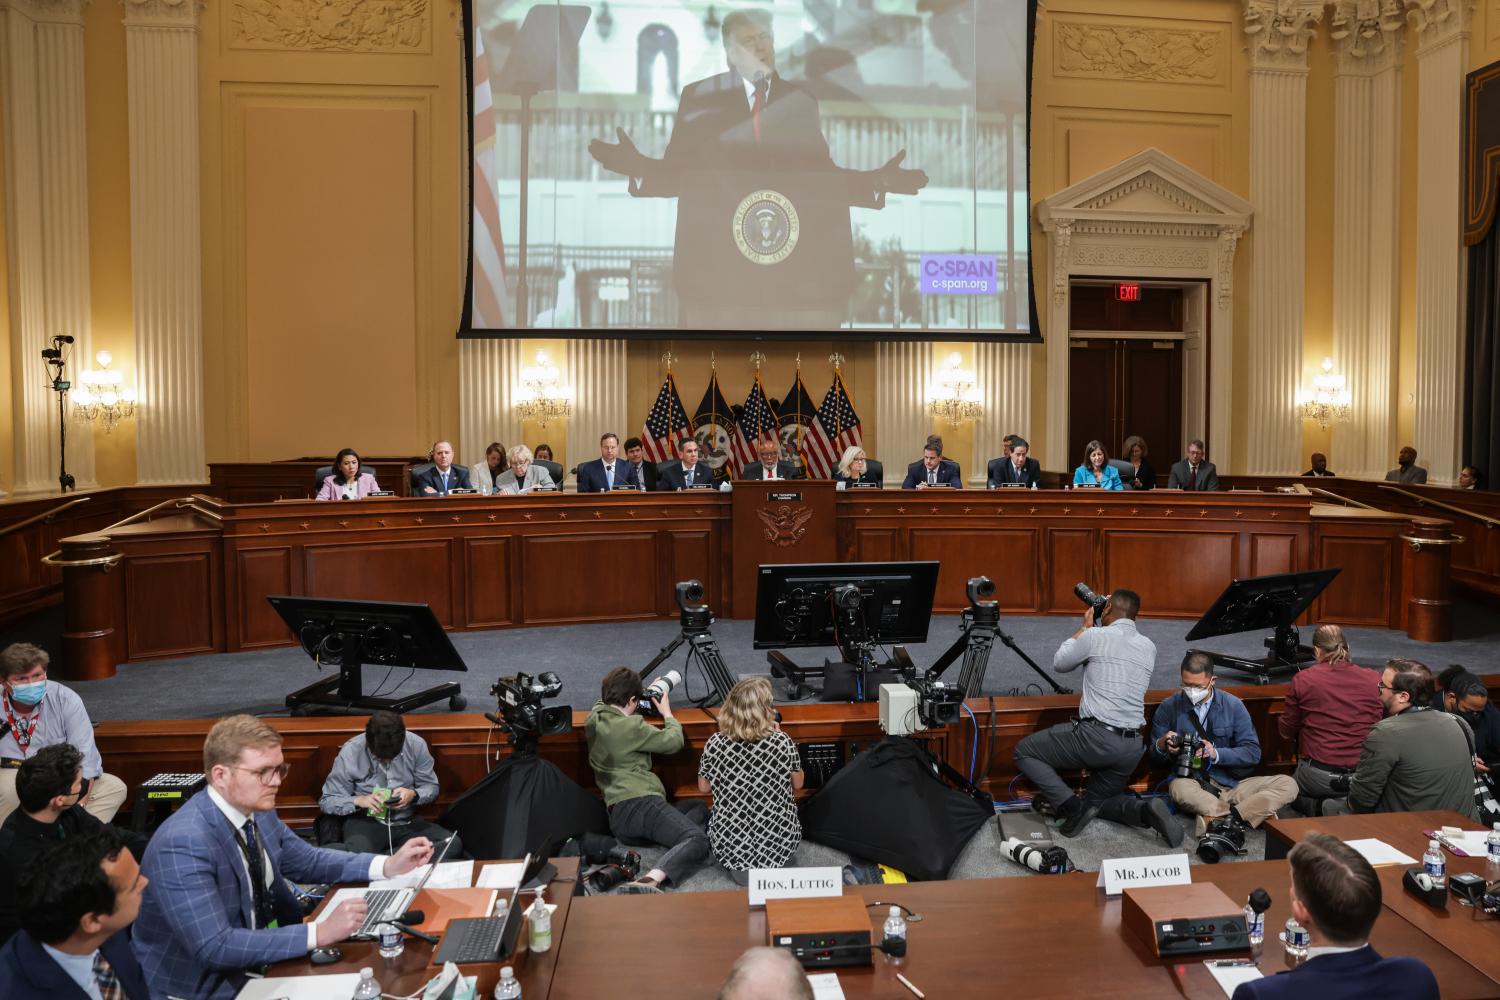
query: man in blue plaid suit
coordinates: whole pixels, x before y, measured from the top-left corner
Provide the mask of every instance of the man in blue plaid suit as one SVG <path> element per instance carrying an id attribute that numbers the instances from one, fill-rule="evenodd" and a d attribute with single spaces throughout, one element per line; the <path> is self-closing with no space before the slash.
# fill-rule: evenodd
<path id="1" fill-rule="evenodd" d="M 263 720 L 242 714 L 218 721 L 204 742 L 204 767 L 209 786 L 188 801 L 156 831 L 141 866 L 149 881 L 134 932 L 134 948 L 155 999 L 226 1000 L 236 995 L 249 971 L 346 939 L 360 927 L 367 911 L 363 899 L 341 903 L 322 923 L 302 925 L 302 911 L 285 878 L 308 882 L 349 882 L 401 875 L 429 861 L 433 847 L 427 838 L 413 838 L 391 857 L 314 848 L 297 837 L 274 813 L 276 794 L 287 771 L 279 734 Z"/>

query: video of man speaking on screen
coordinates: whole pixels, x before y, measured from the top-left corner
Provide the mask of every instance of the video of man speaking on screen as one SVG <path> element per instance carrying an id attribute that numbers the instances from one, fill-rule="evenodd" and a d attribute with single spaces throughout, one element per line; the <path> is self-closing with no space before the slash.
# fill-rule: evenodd
<path id="1" fill-rule="evenodd" d="M 615 0 L 565 4 L 550 0 L 471 0 L 473 146 L 472 275 L 467 334 L 542 329 L 713 331 L 932 331 L 1011 336 L 1030 333 L 1026 117 L 1030 0 Z"/>

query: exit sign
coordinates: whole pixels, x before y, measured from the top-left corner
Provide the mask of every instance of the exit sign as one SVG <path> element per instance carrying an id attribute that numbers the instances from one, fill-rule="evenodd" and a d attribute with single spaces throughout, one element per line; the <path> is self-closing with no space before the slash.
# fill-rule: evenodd
<path id="1" fill-rule="evenodd" d="M 1137 283 L 1118 283 L 1115 287 L 1115 296 L 1118 301 L 1131 302 L 1141 301 L 1141 286 Z"/>

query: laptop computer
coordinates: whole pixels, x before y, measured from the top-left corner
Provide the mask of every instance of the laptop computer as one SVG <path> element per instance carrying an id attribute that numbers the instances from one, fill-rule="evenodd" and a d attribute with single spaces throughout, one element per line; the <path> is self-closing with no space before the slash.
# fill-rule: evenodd
<path id="1" fill-rule="evenodd" d="M 366 918 L 360 928 L 352 937 L 359 938 L 373 938 L 378 936 L 379 925 L 399 918 L 407 911 L 443 859 L 454 839 L 451 835 L 442 844 L 441 850 L 433 858 L 415 887 L 394 889 L 372 889 L 366 891 L 364 897 L 368 906 Z"/>
<path id="2" fill-rule="evenodd" d="M 523 873 L 509 897 L 509 904 L 503 917 L 463 918 L 450 920 L 431 963 L 440 966 L 446 962 L 465 963 L 504 961 L 513 955 L 516 942 L 524 916 L 520 903 L 522 892 L 540 882 L 539 877 L 549 870 L 555 877 L 556 869 L 547 862 L 545 855 L 527 855 L 523 863 Z"/>

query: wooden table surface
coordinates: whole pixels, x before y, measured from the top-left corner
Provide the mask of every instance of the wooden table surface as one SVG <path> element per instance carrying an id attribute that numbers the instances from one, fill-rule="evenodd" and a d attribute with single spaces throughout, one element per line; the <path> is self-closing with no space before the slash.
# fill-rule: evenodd
<path id="1" fill-rule="evenodd" d="M 578 858 L 552 858 L 558 873 L 545 892 L 547 901 L 558 906 L 552 916 L 553 947 L 544 954 L 532 954 L 526 946 L 526 929 L 523 923 L 514 960 L 502 963 L 466 964 L 459 966 L 464 975 L 478 975 L 478 998 L 490 998 L 503 965 L 514 965 L 526 1000 L 546 1000 L 559 963 L 560 946 L 570 915 L 574 911 L 572 891 L 578 880 L 579 862 Z M 380 958 L 376 941 L 345 941 L 338 946 L 344 954 L 341 962 L 314 967 L 307 958 L 274 964 L 267 974 L 271 976 L 295 976 L 312 974 L 357 972 L 367 966 L 373 969 L 385 994 L 404 997 L 419 992 L 425 983 L 438 973 L 440 968 L 431 964 L 436 947 L 420 940 L 408 937 L 402 955 L 394 959 Z M 488 864 L 499 863 L 491 861 L 475 861 L 475 877 Z M 422 893 L 413 904 L 414 909 L 423 909 Z M 530 906 L 531 895 L 523 893 L 524 905 Z"/>
<path id="2" fill-rule="evenodd" d="M 1445 909 L 1432 908 L 1405 891 L 1401 880 L 1408 865 L 1390 865 L 1378 867 L 1385 907 L 1489 977 L 1500 983 L 1500 919 L 1476 919 L 1474 909 L 1463 906 L 1451 896 Z M 1447 825 L 1469 830 L 1480 829 L 1482 825 L 1451 810 L 1407 813 L 1379 813 L 1292 820 L 1271 820 L 1266 823 L 1268 854 L 1273 840 L 1289 847 L 1313 831 L 1323 831 L 1344 840 L 1376 838 L 1420 861 L 1429 839 L 1424 832 Z M 1464 858 L 1445 850 L 1448 876 L 1464 871 L 1479 874 L 1493 881 L 1500 875 L 1491 869 L 1485 857 Z M 1493 995 L 1500 995 L 1499 985 Z"/>

